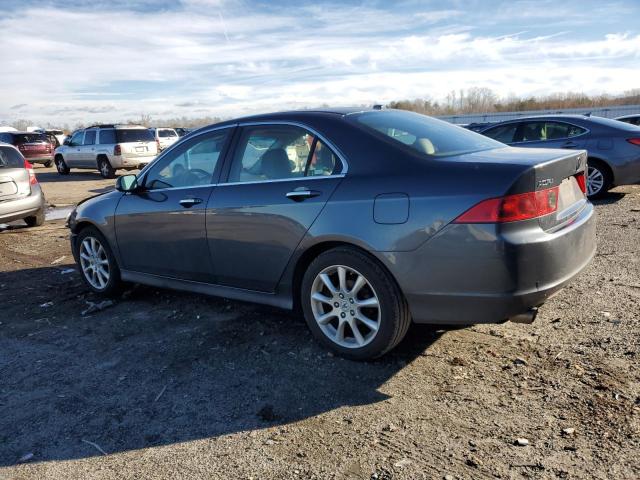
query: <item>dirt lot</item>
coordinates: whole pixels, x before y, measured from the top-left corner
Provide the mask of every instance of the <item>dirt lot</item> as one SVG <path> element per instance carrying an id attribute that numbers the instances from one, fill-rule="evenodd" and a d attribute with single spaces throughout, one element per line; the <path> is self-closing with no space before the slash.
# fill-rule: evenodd
<path id="1" fill-rule="evenodd" d="M 301 319 L 271 308 L 144 287 L 133 288 L 105 310 L 82 314 L 97 298 L 85 289 L 74 271 L 63 220 L 50 221 L 38 229 L 11 227 L 0 234 L 0 479 L 185 478 L 449 479 L 518 478 L 640 479 L 640 186 L 619 188 L 597 206 L 599 253 L 590 266 L 575 282 L 546 304 L 533 325 L 504 324 L 451 330 L 416 327 L 395 351 L 377 362 L 355 363 L 332 357 L 314 343 Z M 50 202 L 64 206 L 113 185 L 90 172 L 73 174 L 62 183 L 51 169 L 36 170 Z M 516 446 L 517 439 L 528 439 L 528 446 Z"/>

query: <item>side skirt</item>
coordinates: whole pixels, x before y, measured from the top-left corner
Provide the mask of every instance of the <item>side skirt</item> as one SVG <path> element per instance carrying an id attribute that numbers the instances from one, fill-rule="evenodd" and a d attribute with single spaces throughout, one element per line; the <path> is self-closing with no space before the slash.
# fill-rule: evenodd
<path id="1" fill-rule="evenodd" d="M 293 303 L 291 298 L 280 295 L 212 284 L 187 280 L 183 280 L 151 274 L 121 270 L 121 279 L 127 282 L 138 283 L 162 288 L 178 290 L 231 299 L 268 305 L 289 310 L 293 309 Z"/>

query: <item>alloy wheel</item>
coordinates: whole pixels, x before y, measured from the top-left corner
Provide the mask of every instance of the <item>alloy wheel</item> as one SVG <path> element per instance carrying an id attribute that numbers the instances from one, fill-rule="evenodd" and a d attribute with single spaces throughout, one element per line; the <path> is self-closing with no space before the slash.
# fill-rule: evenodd
<path id="1" fill-rule="evenodd" d="M 314 318 L 324 335 L 338 345 L 348 348 L 361 348 L 370 343 L 375 337 L 380 327 L 381 317 L 381 309 L 379 299 L 374 289 L 365 276 L 353 268 L 341 265 L 336 265 L 325 268 L 317 275 L 313 282 L 310 294 L 311 307 Z"/>
<path id="2" fill-rule="evenodd" d="M 598 194 L 604 186 L 605 180 L 603 173 L 598 169 L 589 165 L 588 169 L 587 188 L 587 192 L 588 196 L 592 196 Z"/>
<path id="3" fill-rule="evenodd" d="M 83 239 L 81 244 L 79 253 L 81 268 L 86 279 L 95 289 L 102 290 L 107 286 L 110 276 L 110 268 L 106 250 L 97 238 L 88 236 Z"/>

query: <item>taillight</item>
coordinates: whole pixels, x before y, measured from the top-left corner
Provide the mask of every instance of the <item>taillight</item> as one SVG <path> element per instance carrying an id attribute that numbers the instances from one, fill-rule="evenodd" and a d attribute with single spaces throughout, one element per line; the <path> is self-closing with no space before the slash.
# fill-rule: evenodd
<path id="1" fill-rule="evenodd" d="M 28 172 L 30 185 L 34 185 L 38 183 L 36 178 L 32 164 L 25 159 L 24 162 L 24 167 L 27 171 Z"/>
<path id="2" fill-rule="evenodd" d="M 559 187 L 554 187 L 548 189 L 532 192 L 510 195 L 502 197 L 485 200 L 479 203 L 455 219 L 453 223 L 504 223 L 525 220 L 539 217 L 553 213 L 557 210 L 558 202 Z"/>
<path id="3" fill-rule="evenodd" d="M 627 143 L 628 142 L 634 145 L 639 146 L 640 146 L 640 138 L 629 138 L 631 139 L 627 139 Z"/>
<path id="4" fill-rule="evenodd" d="M 582 172 L 577 174 L 576 173 L 575 177 L 579 186 L 579 187 L 583 194 L 586 194 L 587 189 L 586 188 L 586 177 L 584 172 Z"/>
<path id="5" fill-rule="evenodd" d="M 121 145 L 117 144 L 114 147 L 114 155 L 118 156 L 121 155 Z"/>
<path id="6" fill-rule="evenodd" d="M 160 146 L 160 142 L 157 138 L 156 140 L 156 144 L 158 153 L 161 149 Z"/>

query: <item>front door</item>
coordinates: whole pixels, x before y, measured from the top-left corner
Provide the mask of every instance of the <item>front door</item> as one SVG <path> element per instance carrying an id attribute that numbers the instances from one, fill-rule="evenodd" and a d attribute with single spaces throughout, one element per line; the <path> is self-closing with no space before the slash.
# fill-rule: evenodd
<path id="1" fill-rule="evenodd" d="M 341 180 L 342 162 L 322 141 L 306 130 L 294 125 L 243 126 L 230 166 L 227 182 L 219 185 L 209 200 L 207 211 L 207 235 L 217 284 L 272 293 L 294 251 Z"/>
<path id="2" fill-rule="evenodd" d="M 170 277 L 179 279 L 206 282 L 212 282 L 212 267 L 206 238 L 205 215 L 208 200 L 214 190 L 222 160 L 232 129 L 227 128 L 194 136 L 161 157 L 140 180 L 142 186 L 138 192 L 124 194 L 117 207 L 115 224 L 117 241 L 123 267 L 127 270 Z"/>
<path id="3" fill-rule="evenodd" d="M 82 130 L 74 133 L 63 155 L 66 164 L 70 167 L 78 167 L 82 165 L 81 158 L 81 151 L 83 144 L 83 140 L 85 132 L 86 131 Z"/>

